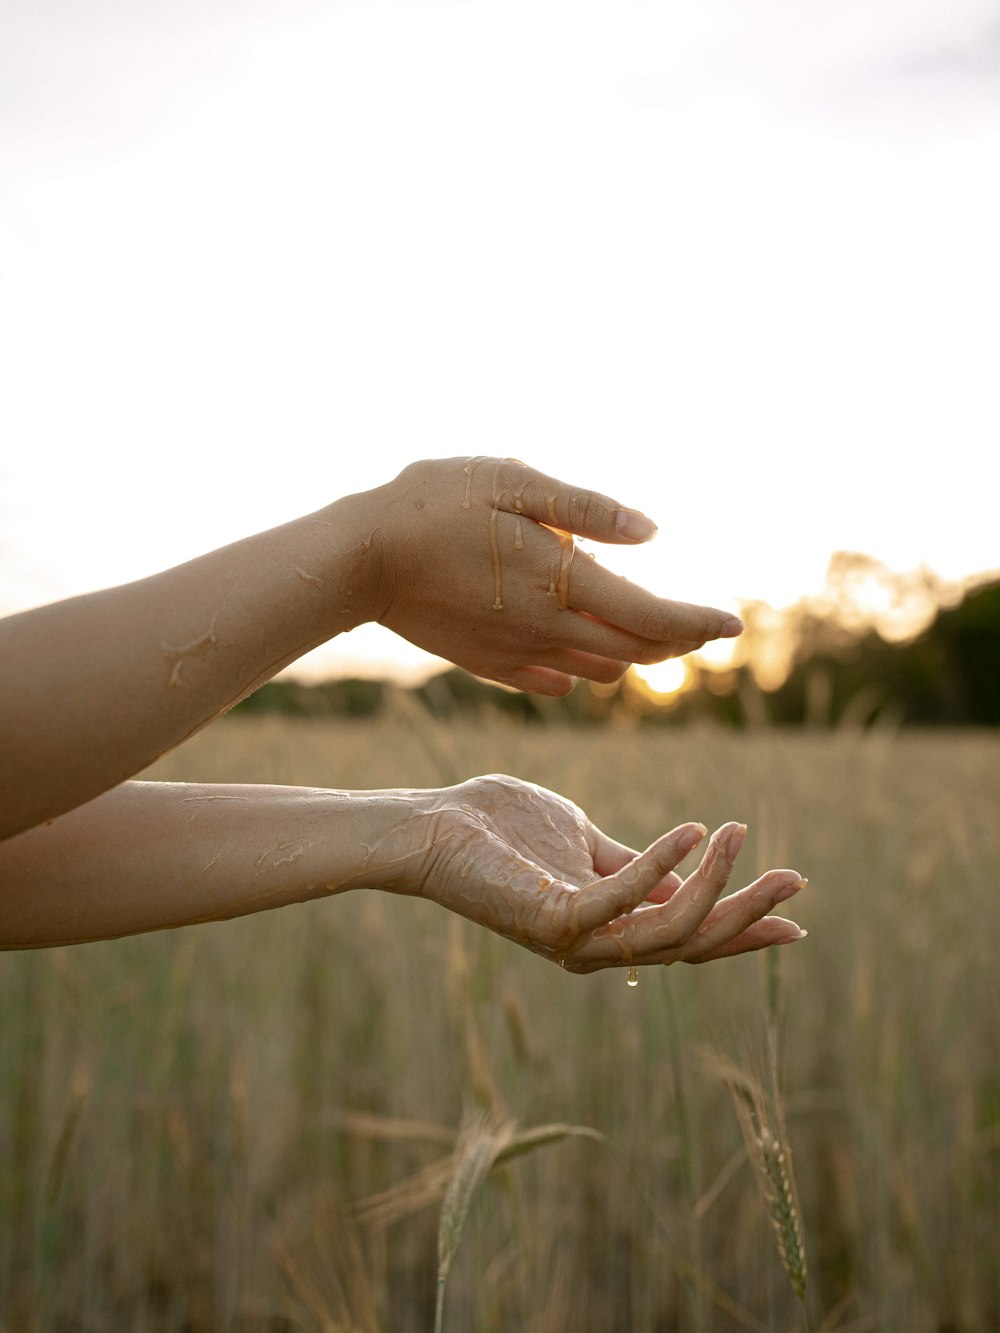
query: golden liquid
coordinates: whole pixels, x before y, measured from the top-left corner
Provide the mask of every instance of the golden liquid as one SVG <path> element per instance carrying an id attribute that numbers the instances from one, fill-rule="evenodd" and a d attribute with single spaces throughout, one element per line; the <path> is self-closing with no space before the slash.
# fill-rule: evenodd
<path id="1" fill-rule="evenodd" d="M 499 546 L 497 536 L 497 524 L 498 512 L 497 507 L 492 508 L 490 522 L 490 538 L 494 583 L 494 593 L 493 608 L 500 611 L 503 607 L 502 596 L 502 575 Z"/>
<path id="2" fill-rule="evenodd" d="M 465 496 L 463 502 L 463 508 L 467 509 L 471 507 L 471 490 L 474 470 L 479 463 L 484 460 L 480 457 L 476 457 L 469 460 L 463 469 L 466 476 L 466 485 Z"/>
<path id="3" fill-rule="evenodd" d="M 634 966 L 629 968 L 627 976 L 627 983 L 629 987 L 637 987 L 639 979 L 637 970 Z"/>
<path id="4" fill-rule="evenodd" d="M 560 609 L 567 609 L 569 596 L 569 576 L 570 568 L 576 548 L 572 535 L 564 532 L 558 532 L 561 544 L 561 554 L 558 581 L 558 596 Z"/>

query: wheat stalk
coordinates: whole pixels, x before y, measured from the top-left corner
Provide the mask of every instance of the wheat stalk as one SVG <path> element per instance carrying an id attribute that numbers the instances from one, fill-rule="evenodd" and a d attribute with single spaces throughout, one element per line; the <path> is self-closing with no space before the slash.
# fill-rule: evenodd
<path id="1" fill-rule="evenodd" d="M 447 1187 L 441 1213 L 438 1238 L 438 1273 L 435 1324 L 436 1333 L 443 1328 L 444 1294 L 449 1271 L 475 1190 L 493 1167 L 502 1148 L 510 1143 L 513 1133 L 510 1122 L 502 1121 L 491 1112 L 475 1111 L 464 1116 L 454 1154 L 452 1172 Z"/>
<path id="2" fill-rule="evenodd" d="M 604 1136 L 590 1127 L 560 1123 L 542 1124 L 517 1132 L 514 1122 L 496 1112 L 476 1109 L 465 1113 L 452 1152 L 429 1163 L 389 1189 L 370 1196 L 353 1206 L 354 1216 L 369 1228 L 380 1230 L 429 1206 L 443 1195 L 438 1242 L 438 1279 L 435 1330 L 442 1328 L 444 1291 L 474 1192 L 492 1170 L 516 1158 L 571 1137 L 585 1137 L 604 1142 Z M 368 1115 L 344 1116 L 339 1120 L 345 1130 L 364 1136 L 425 1143 L 446 1141 L 455 1135 L 443 1127 Z"/>
<path id="3" fill-rule="evenodd" d="M 796 1190 L 788 1151 L 782 1142 L 760 1118 L 756 1111 L 752 1113 L 743 1106 L 743 1132 L 757 1180 L 766 1201 L 780 1257 L 793 1289 L 799 1300 L 805 1304 L 806 1294 L 807 1264 Z"/>
<path id="4" fill-rule="evenodd" d="M 766 1204 L 780 1259 L 793 1290 L 806 1312 L 807 1263 L 801 1214 L 784 1116 L 775 1070 L 772 1065 L 769 1089 L 745 1068 L 712 1051 L 707 1058 L 713 1072 L 725 1082 L 731 1091 L 747 1154 L 759 1188 Z M 772 1060 L 774 1056 L 774 1044 L 769 1044 Z"/>
<path id="5" fill-rule="evenodd" d="M 387 1189 L 368 1196 L 354 1204 L 353 1213 L 359 1222 L 377 1232 L 434 1204 L 447 1193 L 449 1183 L 456 1171 L 456 1151 L 435 1159 Z M 584 1126 L 550 1122 L 514 1133 L 500 1146 L 492 1167 L 498 1167 L 531 1151 L 559 1142 L 568 1137 L 584 1137 L 603 1142 L 605 1137 L 598 1131 Z M 340 1121 L 349 1131 L 365 1137 L 395 1138 L 417 1143 L 456 1142 L 454 1130 L 412 1122 L 412 1134 L 405 1131 L 410 1122 L 387 1119 L 373 1116 L 344 1116 Z"/>

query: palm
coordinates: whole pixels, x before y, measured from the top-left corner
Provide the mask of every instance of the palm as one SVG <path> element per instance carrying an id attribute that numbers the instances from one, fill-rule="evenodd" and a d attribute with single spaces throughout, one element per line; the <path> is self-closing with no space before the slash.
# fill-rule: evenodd
<path id="1" fill-rule="evenodd" d="M 577 889 L 585 887 L 602 876 L 595 866 L 594 827 L 581 809 L 566 798 L 533 784 L 500 775 L 476 779 L 464 786 L 473 788 L 469 795 L 483 797 L 476 810 L 484 827 L 552 880 Z"/>

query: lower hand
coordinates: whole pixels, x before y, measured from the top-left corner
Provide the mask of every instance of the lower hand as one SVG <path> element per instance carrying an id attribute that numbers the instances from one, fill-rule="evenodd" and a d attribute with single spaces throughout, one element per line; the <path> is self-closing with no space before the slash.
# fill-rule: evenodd
<path id="1" fill-rule="evenodd" d="M 638 854 L 603 834 L 575 804 L 551 791 L 511 777 L 492 774 L 426 795 L 427 803 L 397 827 L 372 855 L 387 868 L 376 881 L 389 890 L 422 895 L 576 972 L 677 962 L 700 963 L 803 938 L 796 923 L 766 914 L 805 884 L 795 870 L 772 870 L 720 901 L 746 833 L 745 825 L 729 823 L 714 832 L 698 867 L 684 880 L 674 870 L 707 833 L 702 824 L 683 824 Z"/>
<path id="2" fill-rule="evenodd" d="M 633 661 L 648 664 L 695 650 L 711 639 L 739 634 L 742 624 L 727 612 L 658 598 L 575 552 L 572 534 L 621 545 L 646 541 L 656 530 L 651 520 L 603 495 L 559 482 L 511 459 L 456 459 L 423 461 L 407 467 L 396 480 L 375 492 L 379 574 L 374 618 L 413 643 L 482 677 L 541 694 L 565 695 L 579 677 L 609 683 L 619 678 Z"/>

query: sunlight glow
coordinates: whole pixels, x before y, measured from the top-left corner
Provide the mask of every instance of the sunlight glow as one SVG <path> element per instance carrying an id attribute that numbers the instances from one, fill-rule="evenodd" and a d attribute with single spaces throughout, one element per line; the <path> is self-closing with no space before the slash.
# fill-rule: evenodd
<path id="1" fill-rule="evenodd" d="M 700 666 L 713 670 L 725 671 L 731 669 L 735 662 L 739 652 L 740 640 L 736 639 L 723 639 L 710 641 L 692 655 L 693 660 Z"/>
<path id="2" fill-rule="evenodd" d="M 633 669 L 643 682 L 651 695 L 658 699 L 666 699 L 680 692 L 688 682 L 688 670 L 683 659 L 670 659 L 659 663 L 637 666 Z"/>

